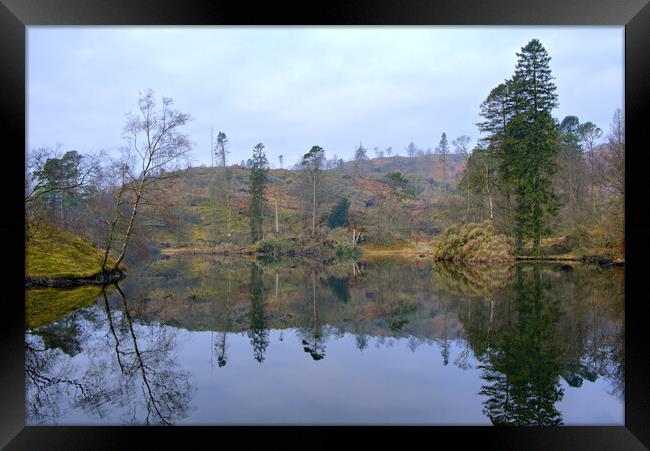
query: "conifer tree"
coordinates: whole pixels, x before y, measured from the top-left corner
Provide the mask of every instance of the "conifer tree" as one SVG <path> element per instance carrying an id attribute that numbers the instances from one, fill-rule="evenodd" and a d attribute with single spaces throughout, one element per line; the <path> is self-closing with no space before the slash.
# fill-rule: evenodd
<path id="1" fill-rule="evenodd" d="M 556 89 L 549 65 L 550 57 L 539 40 L 533 39 L 517 53 L 518 61 L 512 78 L 492 91 L 481 108 L 481 114 L 487 120 L 479 126 L 490 133 L 489 141 L 499 160 L 499 176 L 503 184 L 514 194 L 516 201 L 514 212 L 514 229 L 518 251 L 522 249 L 524 239 L 532 239 L 534 254 L 541 254 L 541 238 L 549 233 L 548 223 L 557 213 L 557 202 L 551 178 L 557 170 L 557 156 L 559 149 L 559 126 L 550 113 L 558 104 Z"/>
<path id="2" fill-rule="evenodd" d="M 317 191 L 317 187 L 320 177 L 321 168 L 325 159 L 325 150 L 319 146 L 312 146 L 309 152 L 304 155 L 301 162 L 301 166 L 307 170 L 312 187 L 312 200 L 311 204 L 312 208 L 312 219 L 311 234 L 313 238 L 315 236 L 316 226 Z"/>
<path id="3" fill-rule="evenodd" d="M 446 134 L 443 131 L 438 147 L 435 149 L 439 156 L 439 160 L 442 164 L 443 176 L 443 186 L 445 186 L 445 190 L 448 182 L 447 177 L 447 159 L 449 152 L 449 146 Z"/>
<path id="4" fill-rule="evenodd" d="M 328 218 L 328 226 L 331 228 L 340 227 L 344 227 L 349 225 L 348 211 L 351 203 L 347 198 L 342 198 L 332 209 L 330 214 Z"/>
<path id="5" fill-rule="evenodd" d="M 519 246 L 524 238 L 532 238 L 534 254 L 541 254 L 541 238 L 549 233 L 546 221 L 557 214 L 557 203 L 551 178 L 558 168 L 556 159 L 559 149 L 559 142 L 558 124 L 551 115 L 551 111 L 559 105 L 555 86 L 549 65 L 550 57 L 538 39 L 532 39 L 518 54 L 518 61 L 514 77 L 514 94 L 513 103 L 516 115 L 513 119 L 512 144 L 513 157 L 511 161 L 517 199 L 515 222 L 515 229 Z"/>
<path id="6" fill-rule="evenodd" d="M 231 202 L 233 187 L 233 178 L 232 173 L 227 164 L 227 154 L 230 152 L 227 150 L 229 141 L 227 136 L 223 131 L 219 131 L 217 138 L 217 143 L 215 147 L 215 155 L 218 166 L 219 164 L 223 169 L 223 186 L 224 200 L 227 207 L 227 237 L 230 238 L 232 234 L 232 213 Z"/>
<path id="7" fill-rule="evenodd" d="M 250 176 L 249 174 L 251 196 L 250 213 L 250 220 L 251 238 L 254 243 L 263 238 L 263 216 L 264 190 L 268 180 L 269 165 L 264 150 L 264 144 L 258 143 L 253 150 L 253 157 L 251 161 Z"/>

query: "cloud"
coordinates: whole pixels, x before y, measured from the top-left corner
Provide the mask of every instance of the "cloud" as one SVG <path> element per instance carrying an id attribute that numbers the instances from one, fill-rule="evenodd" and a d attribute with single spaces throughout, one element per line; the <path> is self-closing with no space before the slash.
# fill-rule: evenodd
<path id="1" fill-rule="evenodd" d="M 210 164 L 210 126 L 229 134 L 233 162 L 247 158 L 256 142 L 264 142 L 271 162 L 281 153 L 289 165 L 315 143 L 324 147 L 329 155 L 336 154 L 349 158 L 360 139 L 368 147 L 403 149 L 411 141 L 424 148 L 435 146 L 443 130 L 452 138 L 464 133 L 477 137 L 478 106 L 491 89 L 513 73 L 517 51 L 533 37 L 540 38 L 552 57 L 551 66 L 557 82 L 560 99 L 559 115 L 574 114 L 607 129 L 613 110 L 623 104 L 623 27 L 28 27 L 28 149 L 59 142 L 82 151 L 119 148 L 125 113 L 136 108 L 138 92 L 147 88 L 174 99 L 177 108 L 194 116 L 187 130 L 195 142 L 194 164 Z"/>

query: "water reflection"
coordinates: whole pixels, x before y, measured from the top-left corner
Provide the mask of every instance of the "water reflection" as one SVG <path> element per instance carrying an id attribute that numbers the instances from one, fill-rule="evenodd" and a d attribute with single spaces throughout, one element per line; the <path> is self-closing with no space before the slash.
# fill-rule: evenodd
<path id="1" fill-rule="evenodd" d="M 264 361 L 264 356 L 269 343 L 269 329 L 267 326 L 264 311 L 264 270 L 255 264 L 250 264 L 250 300 L 251 304 L 250 309 L 250 323 L 248 333 L 253 351 L 254 359 L 260 363 Z"/>
<path id="2" fill-rule="evenodd" d="M 106 287 L 97 302 L 103 304 L 103 309 L 86 309 L 75 312 L 26 335 L 26 396 L 28 407 L 28 419 L 34 423 L 55 423 L 62 411 L 77 410 L 83 413 L 79 421 L 82 425 L 88 417 L 103 418 L 113 409 L 131 412 L 131 416 L 123 418 L 119 424 L 154 424 L 169 425 L 186 415 L 191 401 L 191 387 L 189 383 L 189 372 L 181 369 L 176 362 L 174 353 L 177 337 L 173 330 L 159 324 L 135 325 L 125 296 L 120 287 L 115 285 L 111 291 L 118 302 L 111 307 Z M 111 341 L 110 353 L 105 345 Z M 66 336 L 67 340 L 53 339 Z"/>
<path id="3" fill-rule="evenodd" d="M 514 311 L 510 320 L 493 333 L 493 337 L 481 359 L 482 378 L 486 381 L 479 393 L 486 397 L 484 404 L 484 412 L 495 425 L 558 425 L 562 423 L 562 417 L 555 404 L 561 400 L 564 392 L 559 383 L 559 377 L 563 355 L 557 335 L 557 324 L 560 314 L 558 299 L 546 295 L 550 285 L 549 281 L 543 278 L 539 264 L 531 268 L 516 267 L 514 289 Z"/>
<path id="4" fill-rule="evenodd" d="M 378 385 L 390 373 L 391 385 L 380 390 L 397 397 L 420 413 L 413 421 L 430 423 L 435 405 L 423 403 L 427 396 L 456 393 L 455 402 L 470 411 L 476 407 L 485 419 L 496 425 L 555 425 L 565 423 L 564 412 L 573 399 L 567 391 L 605 385 L 608 389 L 591 395 L 595 403 L 615 397 L 622 403 L 624 383 L 623 272 L 616 269 L 540 264 L 488 266 L 433 265 L 421 262 L 379 261 L 324 265 L 318 262 L 287 260 L 252 261 L 199 258 L 164 259 L 132 272 L 122 285 L 105 288 L 89 305 L 55 314 L 43 309 L 47 295 L 38 295 L 41 321 L 26 332 L 26 389 L 29 424 L 56 423 L 62 419 L 67 424 L 172 424 L 199 419 L 209 422 L 230 409 L 248 419 L 266 411 L 257 406 L 271 390 L 291 387 L 291 380 L 309 374 L 311 378 L 351 377 L 355 373 Z M 328 383 L 320 396 L 294 413 L 299 399 L 286 394 L 274 408 L 280 417 L 330 415 L 334 422 L 348 417 L 334 406 L 327 412 L 317 404 L 344 388 Z M 442 387 L 420 381 L 436 376 L 438 370 L 455 376 Z M 358 360 L 341 367 L 341 359 L 350 347 L 357 352 Z M 382 423 L 391 413 L 377 408 L 366 415 Z M 257 386 L 256 394 L 245 394 L 238 386 L 251 379 Z M 200 401 L 218 391 L 222 399 L 207 408 Z M 369 400 L 354 392 L 344 402 L 363 404 Z M 259 376 L 241 358 L 251 359 L 262 372 Z M 415 359 L 410 374 L 403 369 L 404 359 Z M 207 379 L 203 360 L 218 372 Z M 280 363 L 287 379 L 272 373 Z M 209 346 L 203 352 L 202 337 L 209 333 Z M 371 356 L 381 348 L 383 358 L 376 361 Z M 297 351 L 308 359 L 292 360 Z M 413 399 L 405 395 L 413 390 L 420 394 Z M 243 346 L 242 337 L 248 341 L 248 353 Z M 430 369 L 431 362 L 441 369 Z"/>

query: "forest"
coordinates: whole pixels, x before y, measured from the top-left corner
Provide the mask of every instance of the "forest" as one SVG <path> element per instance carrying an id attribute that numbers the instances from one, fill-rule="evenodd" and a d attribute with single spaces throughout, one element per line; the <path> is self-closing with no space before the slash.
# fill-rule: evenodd
<path id="1" fill-rule="evenodd" d="M 494 87 L 477 107 L 480 114 L 476 137 L 432 133 L 432 142 L 421 147 L 411 141 L 402 150 L 351 143 L 352 159 L 339 157 L 346 149 L 324 149 L 315 143 L 301 151 L 302 158 L 290 166 L 280 154 L 277 162 L 268 161 L 262 141 L 250 149 L 231 149 L 227 130 L 218 132 L 212 142 L 212 164 L 194 167 L 190 163 L 194 146 L 185 128 L 192 115 L 175 109 L 173 100 L 145 90 L 137 100 L 136 114 L 127 115 L 123 131 L 125 145 L 118 156 L 103 152 L 83 153 L 58 146 L 30 150 L 26 156 L 25 202 L 26 278 L 77 277 L 121 271 L 130 260 L 151 255 L 184 253 L 328 256 L 353 259 L 364 253 L 393 253 L 423 255 L 437 260 L 494 261 L 521 259 L 569 259 L 620 264 L 624 263 L 625 121 L 621 109 L 612 112 L 611 124 L 594 124 L 587 118 L 552 116 L 560 101 L 549 64 L 551 57 L 538 39 L 532 39 L 517 54 L 513 76 Z"/>

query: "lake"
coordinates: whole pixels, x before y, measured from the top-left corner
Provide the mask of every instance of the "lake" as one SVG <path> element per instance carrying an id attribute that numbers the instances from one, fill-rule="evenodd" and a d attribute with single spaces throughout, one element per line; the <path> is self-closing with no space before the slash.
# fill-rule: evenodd
<path id="1" fill-rule="evenodd" d="M 42 289 L 26 291 L 26 424 L 94 425 L 163 424 L 255 424 L 608 425 L 624 425 L 624 269 L 528 262 L 514 265 L 477 265 L 433 264 L 429 259 L 367 259 L 357 262 L 329 262 L 295 259 L 261 260 L 203 256 L 160 257 L 130 268 L 129 275 L 117 285 L 71 289 Z"/>

